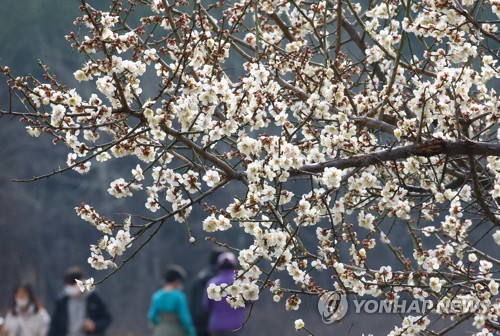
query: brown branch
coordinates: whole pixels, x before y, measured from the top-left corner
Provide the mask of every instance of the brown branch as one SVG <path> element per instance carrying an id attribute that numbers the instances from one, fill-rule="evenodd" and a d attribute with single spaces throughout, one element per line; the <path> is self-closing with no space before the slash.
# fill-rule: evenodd
<path id="1" fill-rule="evenodd" d="M 116 141 L 113 141 L 99 147 L 103 147 L 103 149 L 99 151 L 94 151 L 95 149 L 96 147 L 89 149 L 89 152 L 93 151 L 95 152 L 91 155 L 82 159 L 82 160 L 78 161 L 71 165 L 64 168 L 60 168 L 50 173 L 47 173 L 42 175 L 36 176 L 30 179 L 14 179 L 13 182 L 20 182 L 24 183 L 28 182 L 32 182 L 51 177 L 55 175 L 63 173 L 89 161 L 98 155 L 102 153 L 106 152 L 118 144 L 124 141 L 132 138 L 141 134 L 146 131 L 141 131 L 137 133 L 133 133 L 136 131 L 137 127 L 135 127 L 125 136 Z"/>
<path id="2" fill-rule="evenodd" d="M 384 122 L 384 121 L 371 118 L 367 117 L 355 117 L 357 118 L 353 118 L 354 123 L 361 126 L 366 126 L 367 128 L 376 129 L 380 130 L 386 133 L 392 134 L 395 132 L 394 131 L 397 127 L 389 123 Z"/>
<path id="3" fill-rule="evenodd" d="M 337 0 L 337 29 L 336 44 L 335 55 L 335 59 L 338 59 L 340 53 L 342 41 L 341 40 L 342 25 L 343 21 L 342 10 L 342 4 L 341 0 Z"/>
<path id="4" fill-rule="evenodd" d="M 321 163 L 305 165 L 297 171 L 292 172 L 292 175 L 301 175 L 305 172 L 310 173 L 319 173 L 328 167 L 334 167 L 340 169 L 354 168 L 355 167 L 361 168 L 379 164 L 384 162 L 405 159 L 412 156 L 430 157 L 442 154 L 446 154 L 450 156 L 465 155 L 500 156 L 500 143 L 477 142 L 468 140 L 462 141 L 452 141 L 440 139 L 435 139 L 419 144 L 415 144 L 393 148 L 373 153 L 355 155 L 348 158 L 337 159 Z"/>
<path id="5" fill-rule="evenodd" d="M 295 93 L 296 96 L 300 99 L 305 101 L 306 100 L 311 96 L 302 90 L 289 83 L 281 78 L 282 77 L 277 76 L 276 79 L 280 85 L 281 85 L 287 89 Z"/>
<path id="6" fill-rule="evenodd" d="M 461 15 L 472 25 L 477 29 L 484 35 L 493 40 L 497 43 L 500 43 L 500 38 L 499 38 L 492 33 L 485 30 L 480 23 L 478 23 L 476 19 L 471 16 L 466 10 L 457 4 L 456 5 L 452 5 L 451 8 Z"/>
<path id="7" fill-rule="evenodd" d="M 451 330 L 452 330 L 458 326 L 458 325 L 471 318 L 473 315 L 472 313 L 468 313 L 460 319 L 456 320 L 454 323 L 442 330 L 435 335 L 440 336 L 444 335 Z"/>
<path id="8" fill-rule="evenodd" d="M 42 115 L 41 114 L 26 112 L 22 112 L 10 111 L 0 110 L 0 117 L 7 115 L 23 117 L 28 117 L 26 116 L 35 117 L 42 117 Z"/>
<path id="9" fill-rule="evenodd" d="M 270 18 L 273 19 L 276 23 L 285 36 L 289 41 L 296 41 L 296 40 L 294 36 L 286 25 L 277 14 L 273 12 L 274 13 L 270 14 Z"/>
<path id="10" fill-rule="evenodd" d="M 195 143 L 180 132 L 166 126 L 161 128 L 168 134 L 175 137 L 179 141 L 181 142 L 189 148 L 193 150 L 196 154 L 212 163 L 217 167 L 222 170 L 228 179 L 234 179 L 242 181 L 244 184 L 248 184 L 245 174 L 237 171 L 225 162 L 214 155 L 210 153 Z"/>

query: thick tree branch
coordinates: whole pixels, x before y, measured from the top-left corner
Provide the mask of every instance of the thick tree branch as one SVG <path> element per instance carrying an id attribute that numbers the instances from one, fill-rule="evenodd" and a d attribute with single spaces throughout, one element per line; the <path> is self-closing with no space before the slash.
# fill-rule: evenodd
<path id="1" fill-rule="evenodd" d="M 381 151 L 373 153 L 357 155 L 347 158 L 338 159 L 316 164 L 303 165 L 300 170 L 291 174 L 300 176 L 302 172 L 313 173 L 317 173 L 321 172 L 328 167 L 334 167 L 339 169 L 343 169 L 356 167 L 361 168 L 379 164 L 384 162 L 405 159 L 412 156 L 430 157 L 442 154 L 446 154 L 450 156 L 463 155 L 500 156 L 500 143 L 490 143 L 470 141 L 451 141 L 440 139 L 435 139 L 419 144 L 414 144 Z"/>
<path id="2" fill-rule="evenodd" d="M 270 14 L 270 18 L 273 19 L 281 30 L 287 39 L 292 42 L 296 40 L 293 34 L 292 34 L 287 26 L 276 13 L 272 12 L 274 13 Z"/>
<path id="3" fill-rule="evenodd" d="M 380 130 L 386 133 L 393 134 L 395 129 L 398 127 L 380 120 L 375 119 L 367 117 L 355 117 L 357 118 L 353 118 L 353 120 L 357 125 L 366 126 L 367 128 L 376 129 Z"/>

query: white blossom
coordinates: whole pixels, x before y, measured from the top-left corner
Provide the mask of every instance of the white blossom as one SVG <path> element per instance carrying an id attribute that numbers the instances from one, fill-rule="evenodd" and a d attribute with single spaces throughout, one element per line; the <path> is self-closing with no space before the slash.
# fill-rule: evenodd
<path id="1" fill-rule="evenodd" d="M 297 319 L 296 321 L 295 319 L 294 325 L 295 323 L 295 328 L 297 331 L 301 329 L 305 326 L 305 324 L 302 319 Z"/>

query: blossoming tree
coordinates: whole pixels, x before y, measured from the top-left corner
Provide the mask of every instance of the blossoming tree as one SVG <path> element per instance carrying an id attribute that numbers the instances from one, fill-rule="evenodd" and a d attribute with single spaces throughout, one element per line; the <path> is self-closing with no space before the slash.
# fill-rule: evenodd
<path id="1" fill-rule="evenodd" d="M 238 250 L 241 269 L 234 284 L 209 287 L 209 297 L 240 307 L 258 299 L 260 291 L 269 291 L 290 310 L 298 309 L 302 297 L 336 290 L 352 295 L 395 301 L 402 296 L 430 300 L 435 304 L 419 316 L 405 316 L 400 326 L 395 326 L 392 335 L 444 334 L 470 318 L 479 335 L 491 335 L 489 328 L 498 329 L 498 266 L 500 177 L 499 106 L 497 94 L 500 2 L 496 0 L 380 0 L 356 3 L 350 0 L 268 0 L 212 1 L 148 0 L 110 1 L 108 11 L 97 10 L 89 1 L 81 0 L 82 16 L 75 20 L 79 32 L 65 36 L 75 50 L 88 58 L 73 76 L 96 90 L 88 96 L 59 82 L 46 65 L 44 79 L 14 74 L 7 66 L 0 69 L 24 105 L 25 111 L 2 110 L 1 114 L 21 116 L 31 137 L 46 133 L 68 148 L 67 167 L 48 175 L 56 175 L 72 169 L 83 174 L 104 161 L 136 157 L 130 173 L 112 180 L 106 190 L 116 198 L 133 197 L 144 203 L 150 215 L 111 219 L 86 203 L 76 208 L 77 215 L 101 232 L 103 238 L 91 246 L 90 265 L 99 270 L 121 268 L 166 222 L 182 222 L 188 229 L 185 245 L 196 243 L 190 228 L 200 224 L 206 232 L 239 230 L 250 236 L 253 244 Z M 244 191 L 221 208 L 204 202 L 209 195 L 217 194 L 230 182 Z M 476 302 L 478 309 L 466 312 L 447 309 L 455 299 Z M 193 207 L 202 207 L 207 215 L 201 224 L 188 221 Z M 404 227 L 409 236 L 407 242 L 392 239 L 393 227 Z M 385 248 L 394 258 L 380 261 L 372 251 Z M 434 331 L 432 320 L 447 317 L 448 327 Z M 315 279 L 326 272 L 330 285 L 321 287 Z M 145 81 L 155 81 L 157 91 L 143 90 Z M 237 70 L 227 65 L 234 59 L 242 60 Z M 296 329 L 307 329 L 307 321 L 297 320 Z M 81 284 L 89 289 L 94 285 L 92 278 Z"/>

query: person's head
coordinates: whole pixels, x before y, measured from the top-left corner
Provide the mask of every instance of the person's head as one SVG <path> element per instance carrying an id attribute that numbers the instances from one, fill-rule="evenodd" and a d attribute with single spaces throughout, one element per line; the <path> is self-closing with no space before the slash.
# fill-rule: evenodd
<path id="1" fill-rule="evenodd" d="M 83 294 L 78 287 L 75 280 L 83 280 L 84 274 L 82 270 L 78 266 L 74 266 L 67 269 L 63 277 L 64 289 L 67 296 L 74 297 L 79 297 L 83 295 Z"/>
<path id="2" fill-rule="evenodd" d="M 216 262 L 217 269 L 222 270 L 232 270 L 236 269 L 237 265 L 237 260 L 235 256 L 232 252 L 224 252 L 218 256 L 217 263 Z"/>
<path id="3" fill-rule="evenodd" d="M 21 284 L 15 287 L 13 294 L 12 307 L 12 311 L 15 315 L 18 311 L 22 311 L 32 306 L 36 313 L 39 308 L 39 304 L 34 293 L 32 286 L 28 284 Z"/>
<path id="4" fill-rule="evenodd" d="M 210 265 L 216 266 L 218 257 L 227 250 L 224 249 L 224 248 L 217 246 L 213 248 L 212 249 L 210 254 L 209 261 Z"/>
<path id="5" fill-rule="evenodd" d="M 176 287 L 180 287 L 182 286 L 184 282 L 186 277 L 186 273 L 184 269 L 181 267 L 177 265 L 168 265 L 165 270 L 164 276 L 164 280 L 165 284 Z"/>

